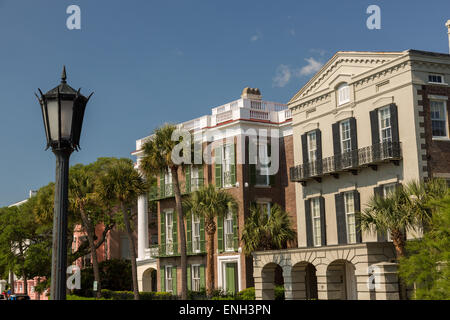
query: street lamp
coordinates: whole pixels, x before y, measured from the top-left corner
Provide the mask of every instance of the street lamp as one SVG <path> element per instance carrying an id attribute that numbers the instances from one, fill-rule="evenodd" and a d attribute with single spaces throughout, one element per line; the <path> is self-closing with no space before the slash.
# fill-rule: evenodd
<path id="1" fill-rule="evenodd" d="M 66 70 L 64 66 L 60 85 L 44 94 L 39 88 L 40 96 L 36 95 L 39 101 L 41 107 L 47 142 L 47 146 L 46 150 L 51 147 L 53 152 L 56 156 L 56 175 L 54 209 L 51 284 L 51 300 L 66 300 L 66 294 L 67 242 L 67 225 L 68 191 L 69 157 L 74 150 L 78 151 L 83 119 L 86 106 L 92 94 L 87 97 L 80 94 L 80 88 L 77 92 L 66 83 Z"/>

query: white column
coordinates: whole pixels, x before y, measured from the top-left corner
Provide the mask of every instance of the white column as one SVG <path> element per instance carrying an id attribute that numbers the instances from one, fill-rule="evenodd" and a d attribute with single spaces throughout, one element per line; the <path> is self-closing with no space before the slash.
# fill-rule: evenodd
<path id="1" fill-rule="evenodd" d="M 145 249 L 149 249 L 148 228 L 148 197 L 146 194 L 139 196 L 138 201 L 138 259 L 141 260 L 145 258 Z"/>
<path id="2" fill-rule="evenodd" d="M 448 32 L 449 44 L 449 54 L 450 52 L 450 21 L 449 19 L 446 23 L 446 27 L 448 28 Z"/>

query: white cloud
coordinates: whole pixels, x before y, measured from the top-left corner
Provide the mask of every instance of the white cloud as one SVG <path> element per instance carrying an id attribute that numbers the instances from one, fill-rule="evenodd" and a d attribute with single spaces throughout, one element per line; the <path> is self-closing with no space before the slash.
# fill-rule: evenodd
<path id="1" fill-rule="evenodd" d="M 277 67 L 275 76 L 273 79 L 273 87 L 282 87 L 286 86 L 293 77 L 299 78 L 304 76 L 308 76 L 313 74 L 317 72 L 322 68 L 323 64 L 319 61 L 311 57 L 304 60 L 308 63 L 306 65 L 300 68 L 292 68 L 287 65 L 282 64 Z"/>
<path id="2" fill-rule="evenodd" d="M 274 78 L 273 79 L 273 87 L 283 87 L 290 81 L 292 73 L 290 69 L 287 65 L 281 65 L 277 66 L 276 74 Z"/>
<path id="3" fill-rule="evenodd" d="M 323 65 L 324 64 L 316 60 L 312 57 L 311 57 L 304 60 L 308 62 L 308 64 L 307 65 L 302 67 L 299 72 L 300 77 L 301 76 L 305 76 L 313 74 L 317 72 L 322 68 Z"/>
<path id="4" fill-rule="evenodd" d="M 257 32 L 255 35 L 251 36 L 250 41 L 253 42 L 260 40 L 262 38 L 262 34 L 258 31 Z"/>

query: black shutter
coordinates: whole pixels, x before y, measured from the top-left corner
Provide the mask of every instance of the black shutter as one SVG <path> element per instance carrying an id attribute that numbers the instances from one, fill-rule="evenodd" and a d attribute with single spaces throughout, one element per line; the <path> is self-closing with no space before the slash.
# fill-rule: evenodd
<path id="1" fill-rule="evenodd" d="M 303 134 L 301 137 L 302 145 L 303 163 L 303 164 L 307 164 L 309 162 L 308 155 L 307 137 L 307 134 Z"/>
<path id="2" fill-rule="evenodd" d="M 399 137 L 398 118 L 398 112 L 397 107 L 395 104 L 391 104 L 390 107 L 390 115 L 392 135 L 392 141 L 395 142 L 399 142 Z"/>
<path id="3" fill-rule="evenodd" d="M 351 154 L 352 160 L 352 166 L 355 167 L 358 165 L 358 154 L 357 129 L 357 125 L 356 118 L 353 117 L 349 119 L 350 128 L 351 144 L 352 156 Z"/>
<path id="4" fill-rule="evenodd" d="M 355 213 L 356 236 L 356 241 L 357 243 L 361 243 L 362 241 L 362 236 L 360 218 L 360 212 L 361 208 L 360 203 L 360 194 L 359 192 L 355 190 L 354 193 L 354 203 L 356 215 Z"/>
<path id="5" fill-rule="evenodd" d="M 338 236 L 338 244 L 347 244 L 346 220 L 345 214 L 344 199 L 344 193 L 340 193 L 335 195 L 336 215 L 337 228 Z"/>
<path id="6" fill-rule="evenodd" d="M 313 237 L 312 220 L 311 213 L 311 200 L 309 199 L 307 200 L 305 200 L 305 211 L 306 227 L 307 245 L 308 247 L 312 247 L 314 246 Z"/>
<path id="7" fill-rule="evenodd" d="M 372 145 L 375 145 L 380 143 L 379 123 L 378 118 L 378 109 L 374 109 L 376 110 L 371 111 L 370 114 L 371 131 L 372 139 Z"/>
<path id="8" fill-rule="evenodd" d="M 321 174 L 322 172 L 322 142 L 321 131 L 322 130 L 318 129 L 316 131 L 316 145 L 317 143 L 316 150 L 317 168 L 318 174 Z"/>
<path id="9" fill-rule="evenodd" d="M 325 201 L 324 197 L 320 197 L 320 216 L 321 234 L 321 244 L 322 246 L 326 246 L 327 243 L 326 238 L 326 225 L 325 206 Z"/>
<path id="10" fill-rule="evenodd" d="M 341 145 L 340 128 L 340 124 L 341 123 L 337 122 L 333 124 L 332 125 L 333 144 L 334 154 L 334 160 L 335 170 L 337 170 L 340 168 L 341 160 L 340 162 L 341 156 Z"/>

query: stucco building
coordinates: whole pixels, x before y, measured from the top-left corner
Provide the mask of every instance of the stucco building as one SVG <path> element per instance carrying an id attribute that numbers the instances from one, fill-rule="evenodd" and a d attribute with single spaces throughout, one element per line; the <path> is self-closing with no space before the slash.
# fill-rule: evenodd
<path id="1" fill-rule="evenodd" d="M 254 203 L 263 207 L 269 215 L 272 204 L 277 203 L 289 213 L 294 227 L 297 225 L 296 218 L 294 183 L 289 181 L 287 173 L 289 167 L 293 166 L 293 140 L 291 123 L 292 117 L 286 105 L 262 100 L 261 92 L 257 89 L 245 88 L 240 99 L 212 109 L 211 114 L 180 124 L 179 127 L 192 133 L 200 146 L 204 154 L 209 152 L 210 161 L 204 161 L 179 171 L 182 196 L 187 196 L 193 191 L 207 184 L 212 184 L 227 191 L 234 196 L 238 203 L 238 211 L 216 221 L 215 250 L 214 254 L 215 268 L 215 288 L 231 292 L 237 292 L 253 285 L 253 265 L 252 256 L 243 254 L 241 238 L 245 219 L 249 213 L 250 206 Z M 181 274 L 179 248 L 179 236 L 171 174 L 162 172 L 158 179 L 158 186 L 148 197 L 157 201 L 158 247 L 148 248 L 148 235 L 143 236 L 139 233 L 139 280 L 143 288 L 156 289 L 144 283 L 151 282 L 150 273 L 157 277 L 157 291 L 181 292 Z M 188 257 L 188 290 L 197 291 L 206 286 L 205 280 L 206 258 L 204 220 L 187 214 L 185 221 Z M 147 200 L 143 196 L 139 201 L 139 214 L 144 220 L 138 222 L 140 228 L 146 225 L 145 216 Z M 262 161 L 249 161 L 251 148 L 271 160 L 270 165 Z M 137 141 L 137 169 L 142 155 L 141 146 L 149 137 Z M 265 171 L 272 165 L 277 167 L 274 172 Z M 288 245 L 296 248 L 295 242 Z M 266 136 L 260 137 L 264 131 Z"/>
<path id="2" fill-rule="evenodd" d="M 412 50 L 400 52 L 337 52 L 288 103 L 293 116 L 294 166 L 290 168 L 290 179 L 295 182 L 297 213 L 298 249 L 254 253 L 254 274 L 257 299 L 273 299 L 273 281 L 275 267 L 282 266 L 287 299 L 399 299 L 395 252 L 388 236 L 371 232 L 361 232 L 355 213 L 363 209 L 374 194 L 385 195 L 398 185 L 409 181 L 437 177 L 450 179 L 449 99 L 450 95 L 450 55 Z M 408 238 L 421 236 L 408 231 Z"/>

